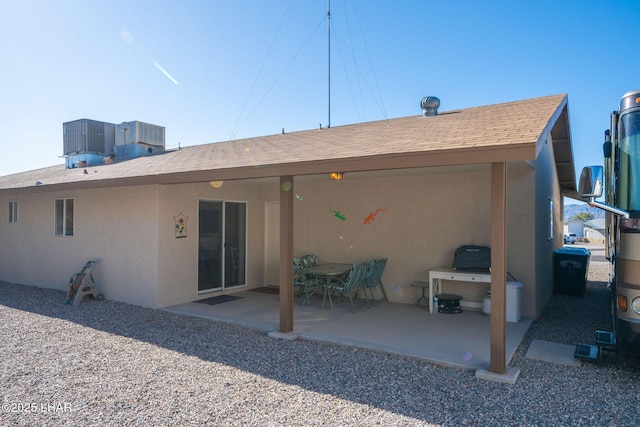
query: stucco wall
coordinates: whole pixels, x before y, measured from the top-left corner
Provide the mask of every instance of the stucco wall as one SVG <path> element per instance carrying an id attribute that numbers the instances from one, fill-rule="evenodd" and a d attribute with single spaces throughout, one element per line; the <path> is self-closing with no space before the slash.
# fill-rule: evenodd
<path id="1" fill-rule="evenodd" d="M 294 247 L 297 254 L 316 253 L 322 262 L 339 262 L 356 263 L 378 258 L 388 258 L 383 278 L 391 300 L 398 302 L 414 302 L 418 297 L 418 290 L 408 286 L 414 281 L 428 280 L 428 269 L 451 265 L 454 248 L 464 244 L 490 245 L 489 219 L 490 215 L 488 194 L 490 190 L 488 174 L 435 174 L 390 178 L 362 179 L 345 178 L 342 182 L 309 182 L 298 185 L 298 192 L 303 201 L 295 205 Z M 369 224 L 364 224 L 364 219 L 378 209 L 382 209 Z M 328 209 L 338 210 L 347 218 L 343 222 Z"/>
<path id="2" fill-rule="evenodd" d="M 218 190 L 205 183 L 153 186 L 33 194 L 0 197 L 2 205 L 7 206 L 8 200 L 19 199 L 20 224 L 0 223 L 3 242 L 0 252 L 0 279 L 66 290 L 69 278 L 90 258 L 101 259 L 95 273 L 98 285 L 107 298 L 153 307 L 163 307 L 210 296 L 197 294 L 198 254 L 198 200 L 227 200 L 247 202 L 247 286 L 226 291 L 234 292 L 264 285 L 265 235 L 265 202 L 279 200 L 279 180 L 228 181 Z M 389 259 L 382 279 L 391 301 L 413 304 L 419 297 L 419 290 L 409 286 L 413 281 L 427 281 L 429 269 L 450 265 L 456 247 L 466 244 L 490 245 L 490 167 L 486 165 L 469 169 L 449 168 L 420 174 L 357 179 L 353 173 L 338 183 L 319 177 L 294 179 L 294 251 L 296 255 L 315 252 L 321 261 L 356 263 L 384 257 Z M 507 203 L 508 271 L 524 284 L 522 315 L 536 316 L 539 293 L 534 290 L 539 271 L 532 256 L 538 213 L 533 207 L 534 170 L 525 163 L 508 167 Z M 73 197 L 76 201 L 76 235 L 72 238 L 53 237 L 53 201 L 60 197 Z M 450 284 L 448 289 L 470 300 L 480 300 L 486 289 L 466 284 Z M 175 217 L 181 213 L 188 218 L 187 238 L 175 238 Z M 368 225 L 363 221 L 378 209 L 382 209 Z M 342 222 L 331 210 L 340 212 L 347 218 Z"/>
<path id="3" fill-rule="evenodd" d="M 508 280 L 514 279 L 523 283 L 522 294 L 522 316 L 536 317 L 536 302 L 537 294 L 536 290 L 538 277 L 533 255 L 536 241 L 536 211 L 534 205 L 535 201 L 532 196 L 535 192 L 535 171 L 528 166 L 523 168 L 509 169 L 507 189 L 508 194 L 507 203 L 507 219 L 508 223 L 507 232 L 507 270 L 512 276 Z"/>
<path id="4" fill-rule="evenodd" d="M 449 171 L 416 175 L 359 179 L 346 175 L 343 181 L 297 179 L 293 183 L 297 196 L 294 205 L 294 255 L 315 253 L 322 262 L 337 262 L 356 263 L 384 257 L 389 259 L 382 279 L 391 302 L 414 303 L 419 297 L 420 290 L 409 285 L 415 281 L 428 281 L 428 270 L 442 266 L 450 267 L 455 249 L 464 244 L 490 245 L 490 168 L 487 164 L 481 171 L 463 172 L 453 168 Z M 530 255 L 534 244 L 533 207 L 534 172 L 528 165 L 508 168 L 508 271 L 524 284 L 525 290 L 534 295 L 535 272 Z M 447 289 L 460 294 L 470 300 L 482 300 L 486 287 L 447 282 Z M 530 298 L 523 301 L 522 314 L 528 317 L 534 313 L 534 301 Z M 378 209 L 382 209 L 369 224 L 364 224 L 364 219 Z M 277 201 L 277 186 L 270 190 L 269 196 Z M 330 209 L 338 211 L 347 218 L 343 221 L 336 217 Z"/>
<path id="5" fill-rule="evenodd" d="M 157 248 L 157 186 L 140 186 L 121 188 L 4 195 L 0 196 L 0 205 L 6 207 L 9 200 L 18 200 L 19 220 L 18 224 L 8 224 L 5 217 L 0 223 L 0 233 L 2 240 L 0 247 L 0 280 L 63 290 L 67 291 L 69 278 L 81 269 L 88 259 L 100 260 L 93 274 L 99 289 L 106 298 L 144 306 L 155 306 L 156 296 Z M 54 201 L 58 198 L 74 198 L 74 237 L 54 236 Z"/>
<path id="6" fill-rule="evenodd" d="M 550 136 L 542 148 L 535 162 L 536 177 L 535 200 L 535 226 L 538 231 L 536 234 L 534 255 L 537 283 L 535 299 L 535 317 L 539 315 L 553 293 L 553 251 L 563 245 L 563 199 L 560 192 L 551 138 Z M 553 199 L 553 238 L 549 237 L 550 214 L 549 199 Z"/>

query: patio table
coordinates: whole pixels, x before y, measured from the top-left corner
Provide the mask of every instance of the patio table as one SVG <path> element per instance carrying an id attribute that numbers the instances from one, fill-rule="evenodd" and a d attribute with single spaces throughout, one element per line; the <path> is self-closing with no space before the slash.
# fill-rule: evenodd
<path id="1" fill-rule="evenodd" d="M 329 284 L 332 278 L 340 277 L 349 273 L 353 267 L 353 264 L 333 263 L 326 263 L 328 264 L 323 264 L 303 270 L 303 274 L 310 274 L 315 276 L 317 284 L 323 287 L 323 303 L 328 291 L 327 284 Z M 309 302 L 309 298 L 314 294 L 317 288 L 307 296 L 306 302 Z M 320 283 L 320 279 L 324 279 L 324 282 Z"/>

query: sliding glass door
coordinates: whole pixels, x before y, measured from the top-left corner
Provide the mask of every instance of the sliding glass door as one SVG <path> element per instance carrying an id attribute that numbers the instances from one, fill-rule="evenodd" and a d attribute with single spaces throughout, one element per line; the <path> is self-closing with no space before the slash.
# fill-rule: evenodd
<path id="1" fill-rule="evenodd" d="M 246 258 L 246 203 L 242 202 L 224 202 L 224 261 L 224 287 L 240 286 L 245 284 Z"/>
<path id="2" fill-rule="evenodd" d="M 246 266 L 246 202 L 217 201 L 199 200 L 198 240 L 198 292 L 205 292 L 224 289 L 245 284 Z"/>

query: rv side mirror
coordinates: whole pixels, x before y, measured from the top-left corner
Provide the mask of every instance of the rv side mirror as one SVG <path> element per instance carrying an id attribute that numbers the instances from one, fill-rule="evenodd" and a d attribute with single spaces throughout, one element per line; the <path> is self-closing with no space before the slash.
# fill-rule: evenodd
<path id="1" fill-rule="evenodd" d="M 603 170 L 602 166 L 589 166 L 583 168 L 579 182 L 579 193 L 582 198 L 598 198 L 602 196 L 603 186 Z"/>

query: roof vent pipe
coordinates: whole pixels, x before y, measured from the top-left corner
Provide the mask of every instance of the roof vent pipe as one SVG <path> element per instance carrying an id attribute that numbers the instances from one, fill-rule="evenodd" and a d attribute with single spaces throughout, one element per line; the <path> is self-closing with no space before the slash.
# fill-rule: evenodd
<path id="1" fill-rule="evenodd" d="M 420 104 L 423 111 L 423 117 L 439 115 L 437 110 L 440 105 L 440 99 L 434 96 L 427 96 L 422 99 Z"/>

